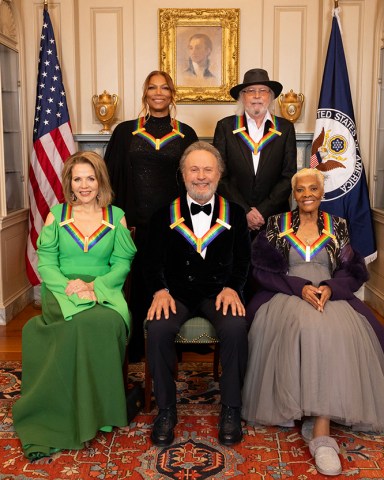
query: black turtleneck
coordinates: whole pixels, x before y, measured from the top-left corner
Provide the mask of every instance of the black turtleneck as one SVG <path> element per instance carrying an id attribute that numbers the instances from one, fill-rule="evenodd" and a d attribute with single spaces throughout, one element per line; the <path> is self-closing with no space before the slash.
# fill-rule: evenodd
<path id="1" fill-rule="evenodd" d="M 178 136 L 158 150 L 143 137 L 131 134 L 137 127 L 137 119 L 119 124 L 113 133 L 106 152 L 105 159 L 110 173 L 112 185 L 115 195 L 115 204 L 124 209 L 128 223 L 135 226 L 144 234 L 152 214 L 161 207 L 169 203 L 184 191 L 183 183 L 178 172 L 179 162 L 182 154 L 187 147 L 198 139 L 196 134 L 192 128 L 185 124 L 181 124 L 181 130 L 185 137 Z M 170 115 L 163 117 L 150 117 L 144 127 L 153 137 L 160 139 L 172 131 Z"/>

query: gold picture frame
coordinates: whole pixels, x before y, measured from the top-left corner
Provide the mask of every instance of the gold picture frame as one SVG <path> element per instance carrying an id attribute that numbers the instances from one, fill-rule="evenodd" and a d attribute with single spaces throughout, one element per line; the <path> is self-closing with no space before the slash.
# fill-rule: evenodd
<path id="1" fill-rule="evenodd" d="M 170 74 L 174 81 L 176 88 L 176 101 L 181 104 L 202 103 L 222 103 L 235 102 L 229 94 L 229 90 L 238 83 L 239 47 L 239 21 L 240 9 L 180 9 L 168 8 L 159 10 L 159 59 L 160 69 Z"/>

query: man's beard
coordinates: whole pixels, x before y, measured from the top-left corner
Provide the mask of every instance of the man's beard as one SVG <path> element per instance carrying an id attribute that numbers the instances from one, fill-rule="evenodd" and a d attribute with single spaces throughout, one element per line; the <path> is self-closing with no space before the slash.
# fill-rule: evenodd
<path id="1" fill-rule="evenodd" d="M 200 203 L 203 202 L 205 203 L 209 201 L 215 193 L 217 188 L 217 184 L 215 185 L 211 185 L 208 191 L 202 192 L 196 192 L 196 191 L 193 185 L 191 187 L 188 191 L 189 196 L 194 200 Z"/>
<path id="2" fill-rule="evenodd" d="M 267 109 L 264 105 L 260 105 L 253 105 L 245 111 L 252 117 L 253 116 L 258 116 L 265 115 L 267 111 Z"/>

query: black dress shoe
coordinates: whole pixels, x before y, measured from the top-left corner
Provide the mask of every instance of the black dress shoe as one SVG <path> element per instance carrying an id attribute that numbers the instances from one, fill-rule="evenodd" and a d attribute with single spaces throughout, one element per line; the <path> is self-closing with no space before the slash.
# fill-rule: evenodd
<path id="1" fill-rule="evenodd" d="M 171 407 L 166 409 L 160 409 L 158 414 L 155 419 L 151 435 L 151 439 L 153 443 L 158 446 L 168 446 L 173 442 L 174 438 L 174 428 L 177 423 L 177 413 L 175 407 Z"/>
<path id="2" fill-rule="evenodd" d="M 243 435 L 241 421 L 240 408 L 236 408 L 230 407 L 223 405 L 222 407 L 219 430 L 218 439 L 221 445 L 230 446 L 240 442 Z"/>

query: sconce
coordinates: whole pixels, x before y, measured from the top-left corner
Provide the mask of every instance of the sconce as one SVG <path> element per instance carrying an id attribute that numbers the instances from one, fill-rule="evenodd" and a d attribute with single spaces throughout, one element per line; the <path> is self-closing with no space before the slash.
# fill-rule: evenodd
<path id="1" fill-rule="evenodd" d="M 301 93 L 295 94 L 292 89 L 288 93 L 282 94 L 278 97 L 278 100 L 282 116 L 287 119 L 294 123 L 300 117 L 302 109 L 304 102 L 304 95 Z"/>

